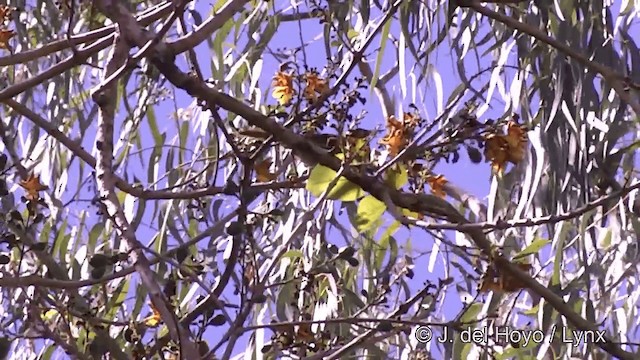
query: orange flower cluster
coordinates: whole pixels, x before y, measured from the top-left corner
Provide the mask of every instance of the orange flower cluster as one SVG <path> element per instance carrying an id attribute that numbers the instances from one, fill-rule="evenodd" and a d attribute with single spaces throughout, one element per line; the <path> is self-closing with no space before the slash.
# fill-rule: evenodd
<path id="1" fill-rule="evenodd" d="M 426 180 L 429 185 L 431 189 L 432 194 L 441 198 L 446 198 L 446 193 L 444 190 L 444 185 L 448 182 L 446 178 L 442 175 L 436 175 L 438 176 L 431 175 L 427 175 Z"/>
<path id="2" fill-rule="evenodd" d="M 396 156 L 409 142 L 413 134 L 415 129 L 419 124 L 421 120 L 417 115 L 409 113 L 405 113 L 402 122 L 396 119 L 393 115 L 388 118 L 386 126 L 387 130 L 386 136 L 380 140 L 380 144 L 387 145 L 389 152 L 392 156 Z"/>
<path id="3" fill-rule="evenodd" d="M 507 125 L 508 129 L 507 134 L 491 134 L 485 135 L 485 149 L 484 151 L 486 159 L 492 163 L 493 170 L 498 174 L 503 174 L 507 161 L 515 165 L 524 160 L 527 143 L 527 139 L 524 128 L 514 121 L 509 121 Z"/>
<path id="4" fill-rule="evenodd" d="M 494 264 L 490 264 L 490 265 L 483 277 L 478 290 L 480 292 L 487 292 L 492 291 L 498 293 L 506 293 L 518 291 L 527 287 L 521 280 L 516 277 L 498 270 Z M 528 272 L 532 269 L 532 265 L 527 263 L 516 263 L 515 265 L 523 271 Z"/>
<path id="5" fill-rule="evenodd" d="M 273 79 L 273 87 L 272 96 L 282 105 L 287 105 L 291 100 L 295 92 L 293 88 L 293 75 L 280 71 L 276 73 Z"/>
<path id="6" fill-rule="evenodd" d="M 305 96 L 308 100 L 314 102 L 317 98 L 317 94 L 323 95 L 329 91 L 328 85 L 325 79 L 320 78 L 316 72 L 310 72 L 306 74 L 305 73 L 306 87 L 304 91 Z"/>
<path id="7" fill-rule="evenodd" d="M 271 172 L 270 168 L 272 164 L 272 161 L 269 157 L 255 164 L 255 168 L 256 176 L 258 182 L 267 182 L 275 180 L 277 177 L 277 175 Z"/>
<path id="8" fill-rule="evenodd" d="M 152 311 L 152 314 L 141 321 L 147 326 L 153 328 L 159 326 L 162 321 L 162 318 L 160 313 L 157 309 L 154 304 L 150 302 L 150 307 Z"/>
<path id="9" fill-rule="evenodd" d="M 39 192 L 49 188 L 45 185 L 41 184 L 39 178 L 33 174 L 30 174 L 27 179 L 21 180 L 19 185 L 25 189 L 27 194 L 26 196 L 27 200 L 36 202 L 40 199 Z"/>
<path id="10" fill-rule="evenodd" d="M 280 71 L 278 71 L 273 79 L 273 87 L 272 96 L 277 100 L 280 105 L 288 105 L 295 94 L 296 93 L 293 87 L 293 74 Z M 318 94 L 323 95 L 329 91 L 329 87 L 326 80 L 318 76 L 317 72 L 312 71 L 305 74 L 304 78 L 306 82 L 306 86 L 304 90 L 304 95 L 307 100 L 312 101 L 317 100 Z"/>
<path id="11" fill-rule="evenodd" d="M 8 24 L 13 20 L 12 14 L 15 9 L 6 5 L 0 5 L 0 48 L 6 49 L 10 48 L 8 43 L 11 38 L 15 36 L 15 32 L 7 28 Z"/>

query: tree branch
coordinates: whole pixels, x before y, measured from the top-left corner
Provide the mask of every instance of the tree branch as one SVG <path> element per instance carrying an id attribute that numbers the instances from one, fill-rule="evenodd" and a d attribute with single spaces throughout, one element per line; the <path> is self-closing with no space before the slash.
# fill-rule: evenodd
<path id="1" fill-rule="evenodd" d="M 110 86 L 93 93 L 92 97 L 99 107 L 98 128 L 96 138 L 98 151 L 96 159 L 96 180 L 101 200 L 114 224 L 120 238 L 125 241 L 130 250 L 130 256 L 136 270 L 139 274 L 142 284 L 146 287 L 153 306 L 157 309 L 165 323 L 174 342 L 179 344 L 182 356 L 191 359 L 199 358 L 197 347 L 191 339 L 189 329 L 184 329 L 178 322 L 175 314 L 150 268 L 151 264 L 142 251 L 143 245 L 135 238 L 135 233 L 126 218 L 115 191 L 116 180 L 113 174 L 113 146 L 115 109 L 117 101 L 117 82 L 113 82 Z M 112 75 L 121 66 L 126 63 L 129 55 L 129 46 L 125 43 L 124 38 L 117 36 L 103 75 L 105 79 Z M 110 10 L 119 9 L 122 5 L 113 1 L 104 0 L 97 3 L 98 8 L 108 16 L 113 15 Z M 123 26 L 119 23 L 119 31 L 134 31 Z"/>
<path id="2" fill-rule="evenodd" d="M 65 134 L 60 131 L 51 123 L 24 105 L 12 99 L 8 99 L 3 102 L 21 115 L 28 119 L 48 134 L 70 150 L 73 154 L 95 169 L 96 165 L 96 161 L 94 157 L 81 146 L 81 144 L 71 139 Z M 117 188 L 124 192 L 138 198 L 148 200 L 169 200 L 173 199 L 180 200 L 196 199 L 208 196 L 218 195 L 224 193 L 224 187 L 219 187 L 213 186 L 202 189 L 185 191 L 163 190 L 149 190 L 139 187 L 135 187 L 125 180 L 114 174 Z M 280 182 L 259 183 L 250 185 L 252 189 L 261 190 L 285 188 L 294 188 L 303 186 L 299 182 L 293 181 L 284 181 Z M 23 177 L 27 176 L 26 172 Z"/>
<path id="3" fill-rule="evenodd" d="M 458 0 L 459 7 L 468 7 L 487 17 L 502 23 L 509 27 L 517 30 L 547 44 L 575 60 L 586 68 L 602 76 L 605 81 L 613 88 L 621 99 L 632 108 L 637 115 L 640 115 L 640 102 L 632 96 L 631 92 L 626 89 L 625 82 L 625 77 L 614 70 L 604 65 L 592 61 L 585 55 L 565 44 L 549 36 L 538 29 L 528 24 L 523 23 L 505 14 L 499 13 L 481 5 L 481 2 L 473 0 Z"/>
<path id="4" fill-rule="evenodd" d="M 636 189 L 640 189 L 640 181 L 630 186 L 625 187 L 604 196 L 577 209 L 557 215 L 550 215 L 536 218 L 505 221 L 489 222 L 483 222 L 460 224 L 447 223 L 443 224 L 429 224 L 418 220 L 416 224 L 426 229 L 435 230 L 454 230 L 464 232 L 471 230 L 504 230 L 509 228 L 524 227 L 528 227 L 551 224 L 576 218 L 598 207 L 608 203 L 609 201 L 623 197 Z"/>
<path id="5" fill-rule="evenodd" d="M 68 39 L 54 41 L 37 48 L 23 51 L 7 56 L 0 57 L 0 66 L 6 66 L 25 63 L 36 59 L 68 48 L 72 46 L 76 46 L 84 43 L 91 42 L 103 38 L 112 34 L 115 29 L 115 25 L 110 25 L 81 34 L 72 36 Z M 165 2 L 145 10 L 137 15 L 137 21 L 143 26 L 147 26 L 153 22 L 167 15 L 171 9 L 171 2 Z"/>
<path id="6" fill-rule="evenodd" d="M 251 124 L 271 133 L 275 140 L 298 153 L 303 160 L 319 163 L 336 171 L 341 167 L 341 160 L 310 143 L 301 136 L 241 102 L 208 86 L 203 82 L 183 72 L 173 63 L 164 62 L 156 57 L 152 62 L 171 83 L 198 99 L 206 102 L 210 107 L 219 106 L 230 112 L 241 116 Z M 382 202 L 387 195 L 396 206 L 433 217 L 444 218 L 453 223 L 469 224 L 468 220 L 446 201 L 430 194 L 409 194 L 388 187 L 382 182 L 372 176 L 359 174 L 347 168 L 344 175 L 346 179 L 353 182 Z M 493 244 L 488 240 L 483 231 L 476 229 L 468 229 L 464 231 L 484 253 L 492 257 L 496 265 L 502 270 L 514 275 L 529 288 L 543 297 L 578 329 L 585 331 L 597 331 L 598 327 L 580 316 L 560 297 L 514 265 L 508 260 L 494 251 Z M 635 359 L 635 356 L 622 349 L 608 338 L 606 342 L 596 344 L 602 349 L 622 359 Z"/>
<path id="7" fill-rule="evenodd" d="M 238 12 L 243 9 L 248 0 L 230 0 L 230 1 L 204 22 L 190 33 L 172 42 L 168 42 L 167 46 L 172 54 L 177 55 L 195 47 L 210 37 L 211 37 L 212 33 L 221 27 Z"/>

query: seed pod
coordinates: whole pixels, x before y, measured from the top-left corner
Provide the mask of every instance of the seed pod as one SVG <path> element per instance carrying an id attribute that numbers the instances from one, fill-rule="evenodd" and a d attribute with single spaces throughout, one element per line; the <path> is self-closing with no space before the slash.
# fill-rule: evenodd
<path id="1" fill-rule="evenodd" d="M 472 146 L 471 146 L 466 147 L 466 148 L 469 159 L 475 164 L 481 163 L 482 159 L 482 155 L 478 149 Z"/>
<path id="2" fill-rule="evenodd" d="M 225 324 L 226 320 L 224 316 L 225 315 L 219 314 L 212 318 L 209 323 L 213 326 L 220 326 L 224 324 Z"/>
<path id="3" fill-rule="evenodd" d="M 350 266 L 354 267 L 358 267 L 359 266 L 359 262 L 356 258 L 352 257 L 347 259 L 346 259 Z"/>
<path id="4" fill-rule="evenodd" d="M 8 158 L 6 154 L 0 154 L 0 171 L 3 171 L 5 169 L 7 162 Z"/>
<path id="5" fill-rule="evenodd" d="M 105 267 L 96 267 L 91 270 L 90 275 L 92 279 L 99 279 L 104 275 L 106 271 Z"/>
<path id="6" fill-rule="evenodd" d="M 342 259 L 347 259 L 353 257 L 354 253 L 355 255 L 355 250 L 353 247 L 349 246 L 347 246 L 340 251 L 338 257 Z"/>
<path id="7" fill-rule="evenodd" d="M 112 264 L 112 260 L 109 256 L 102 254 L 94 254 L 89 261 L 89 265 L 93 267 L 94 268 L 98 268 L 107 266 Z"/>
<path id="8" fill-rule="evenodd" d="M 240 234 L 242 231 L 242 226 L 239 222 L 235 221 L 228 223 L 225 229 L 226 233 L 231 236 L 235 236 Z"/>
<path id="9" fill-rule="evenodd" d="M 378 324 L 377 329 L 378 330 L 382 332 L 387 332 L 393 330 L 393 324 L 389 321 L 383 321 Z"/>

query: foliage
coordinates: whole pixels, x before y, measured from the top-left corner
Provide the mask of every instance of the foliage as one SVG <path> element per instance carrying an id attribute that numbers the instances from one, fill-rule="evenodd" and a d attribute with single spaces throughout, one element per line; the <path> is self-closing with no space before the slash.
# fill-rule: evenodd
<path id="1" fill-rule="evenodd" d="M 545 1 L 306 1 L 219 0 L 215 2 L 67 1 L 59 3 L 16 1 L 0 6 L 0 64 L 2 68 L 0 140 L 0 323 L 0 358 L 157 359 L 303 358 L 502 359 L 635 359 L 639 357 L 637 268 L 640 207 L 636 163 L 640 84 L 639 2 Z M 497 327 L 543 336 L 543 341 L 495 337 L 465 339 L 465 333 Z M 599 340 L 569 344 L 581 330 Z M 420 343 L 419 336 L 427 325 L 435 339 Z M 452 341 L 434 341 L 446 332 Z"/>

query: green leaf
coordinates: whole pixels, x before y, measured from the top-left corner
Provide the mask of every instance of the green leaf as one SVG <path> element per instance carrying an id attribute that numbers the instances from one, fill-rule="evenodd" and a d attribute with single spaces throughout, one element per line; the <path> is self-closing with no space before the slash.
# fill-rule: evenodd
<path id="1" fill-rule="evenodd" d="M 390 237 L 398 230 L 400 226 L 400 222 L 396 220 L 390 225 L 387 228 L 380 238 L 379 243 L 381 243 L 386 240 L 385 239 Z"/>
<path id="2" fill-rule="evenodd" d="M 556 251 L 554 260 L 553 273 L 552 273 L 550 285 L 560 285 L 560 272 L 563 259 L 563 253 L 564 245 L 568 233 L 571 228 L 571 224 L 567 222 L 562 222 L 554 238 L 553 245 Z"/>
<path id="3" fill-rule="evenodd" d="M 190 128 L 189 124 L 190 125 L 188 121 L 186 121 L 181 124 L 179 132 L 179 140 L 180 144 L 179 155 L 179 160 L 181 164 L 185 161 L 183 157 L 184 157 L 184 150 L 188 148 L 188 139 Z"/>
<path id="4" fill-rule="evenodd" d="M 155 141 L 155 145 L 149 157 L 147 164 L 149 164 L 147 170 L 148 180 L 151 184 L 156 181 L 156 165 L 158 164 L 162 154 L 163 147 L 166 142 L 166 133 L 162 133 L 159 138 Z"/>
<path id="5" fill-rule="evenodd" d="M 370 195 L 361 200 L 358 206 L 356 217 L 355 227 L 359 232 L 363 232 L 370 229 L 376 220 L 378 220 L 384 213 L 386 209 L 386 205 L 374 197 Z"/>
<path id="6" fill-rule="evenodd" d="M 411 20 L 411 6 L 409 2 L 401 4 L 401 8 L 398 14 L 400 18 L 398 22 L 401 27 L 401 33 L 405 38 L 410 39 L 413 37 L 413 33 L 410 28 Z M 415 46 L 418 45 L 412 41 L 406 41 L 405 44 L 416 61 L 415 65 L 419 68 L 425 69 L 428 63 L 428 56 L 432 49 L 433 44 L 427 49 L 419 49 Z M 422 74 L 419 76 L 424 76 L 425 71 L 421 71 Z M 421 83 L 421 79 L 420 79 L 416 82 Z"/>
<path id="7" fill-rule="evenodd" d="M 414 212 L 408 209 L 402 208 L 401 210 L 403 215 L 414 218 L 418 218 L 420 214 L 416 212 Z"/>
<path id="8" fill-rule="evenodd" d="M 581 314 L 583 309 L 583 306 L 585 303 L 584 299 L 580 298 L 577 298 L 573 304 L 571 304 L 574 311 L 577 313 Z"/>
<path id="9" fill-rule="evenodd" d="M 224 52 L 223 45 L 224 41 L 230 33 L 236 21 L 230 19 L 221 27 L 216 31 L 215 36 L 213 40 L 209 40 L 210 47 L 213 52 L 211 62 L 210 62 L 212 74 L 213 77 L 219 79 L 224 79 L 226 74 L 224 71 L 225 70 L 224 63 Z"/>
<path id="10" fill-rule="evenodd" d="M 244 51 L 248 51 L 251 52 L 249 59 L 250 63 L 253 65 L 262 55 L 267 46 L 275 35 L 280 23 L 278 22 L 279 17 L 270 17 L 267 25 L 262 32 L 259 40 L 256 44 L 252 50 L 245 49 Z"/>
<path id="11" fill-rule="evenodd" d="M 167 177 L 168 185 L 172 186 L 178 182 L 180 177 L 180 170 L 176 168 L 173 164 L 174 164 L 174 149 L 170 148 L 167 153 L 165 161 L 165 167 L 168 172 Z M 181 149 L 183 148 L 181 145 Z"/>
<path id="12" fill-rule="evenodd" d="M 391 21 L 387 21 L 382 30 L 381 36 L 381 40 L 380 49 L 377 56 L 375 68 L 371 83 L 371 92 L 373 92 L 379 77 L 380 69 L 385 49 L 389 38 L 389 34 L 391 25 Z"/>
<path id="13" fill-rule="evenodd" d="M 531 309 L 523 311 L 522 313 L 523 315 L 532 316 L 536 316 L 539 310 L 539 304 L 534 305 Z"/>
<path id="14" fill-rule="evenodd" d="M 60 258 L 64 259 L 63 255 L 65 255 L 69 249 L 66 247 L 68 243 L 69 239 L 65 239 L 67 225 L 68 225 L 66 217 L 64 218 L 61 224 L 57 230 L 56 237 L 54 241 L 54 247 L 53 254 L 57 253 Z M 76 246 L 73 251 L 77 250 L 77 246 L 80 245 L 80 242 L 76 242 Z M 41 234 L 41 241 L 48 239 Z M 63 249 L 62 244 L 66 245 Z M 47 228 L 46 226 L 42 228 Z"/>
<path id="15" fill-rule="evenodd" d="M 605 249 L 610 247 L 611 245 L 612 235 L 612 231 L 611 229 L 607 229 L 607 231 L 604 237 L 601 241 L 600 246 Z"/>
<path id="16" fill-rule="evenodd" d="M 336 177 L 337 173 L 331 169 L 321 165 L 317 165 L 313 169 L 310 174 L 309 178 L 307 182 L 306 189 L 311 192 L 314 196 L 319 197 L 327 190 L 328 186 Z M 339 200 L 345 202 L 349 202 L 354 201 L 364 196 L 364 192 L 361 188 L 349 181 L 344 177 L 340 177 L 335 186 L 331 190 L 326 198 L 333 200 Z"/>
<path id="17" fill-rule="evenodd" d="M 403 187 L 407 183 L 409 178 L 408 173 L 407 167 L 401 164 L 400 165 L 391 169 L 387 170 L 387 178 L 386 180 L 388 185 L 394 186 L 395 189 L 399 189 Z"/>
<path id="18" fill-rule="evenodd" d="M 352 39 L 358 36 L 359 36 L 359 32 L 352 28 L 353 29 L 349 29 L 347 33 L 347 37 L 350 39 Z"/>
<path id="19" fill-rule="evenodd" d="M 382 265 L 383 261 L 386 257 L 387 249 L 389 249 L 389 260 L 383 271 L 384 272 L 390 271 L 392 266 L 396 264 L 396 262 L 398 255 L 398 249 L 397 240 L 392 236 L 391 236 L 381 238 L 378 244 L 378 249 L 374 253 L 374 265 L 376 269 L 382 269 Z"/>
<path id="20" fill-rule="evenodd" d="M 369 23 L 370 15 L 370 8 L 371 2 L 368 0 L 362 0 L 359 7 L 362 20 L 365 24 Z"/>
<path id="21" fill-rule="evenodd" d="M 284 258 L 291 258 L 289 259 L 302 258 L 303 256 L 303 255 L 302 251 L 295 249 L 293 249 L 286 252 L 281 256 Z"/>
<path id="22" fill-rule="evenodd" d="M 288 316 L 286 310 L 290 305 L 295 298 L 295 284 L 290 282 L 282 286 L 282 287 L 277 296 L 276 303 L 276 316 L 279 321 L 284 322 L 289 321 Z"/>
<path id="23" fill-rule="evenodd" d="M 470 323 L 478 320 L 477 316 L 482 310 L 485 304 L 477 302 L 479 303 L 474 303 L 470 305 L 468 309 L 460 316 L 459 322 L 466 323 Z"/>
<path id="24" fill-rule="evenodd" d="M 116 316 L 117 312 L 121 310 L 121 305 L 125 300 L 127 296 L 129 288 L 130 280 L 123 280 L 117 287 L 111 295 L 106 307 L 108 310 L 106 317 L 107 319 L 112 320 Z"/>
<path id="25" fill-rule="evenodd" d="M 453 354 L 452 359 L 460 360 L 467 359 L 474 343 L 468 342 L 463 342 L 458 335 L 453 341 Z"/>
<path id="26" fill-rule="evenodd" d="M 542 309 L 539 308 L 539 310 L 542 314 L 542 324 L 541 328 L 543 329 L 548 328 L 552 324 L 556 324 L 557 322 L 558 314 L 550 304 L 543 299 L 542 301 L 543 303 Z M 540 318 L 539 315 L 538 318 Z"/>
<path id="27" fill-rule="evenodd" d="M 532 243 L 513 257 L 514 260 L 524 257 L 531 254 L 537 253 L 545 246 L 550 243 L 550 240 L 541 238 L 536 238 Z"/>
<path id="28" fill-rule="evenodd" d="M 447 107 L 448 106 L 455 101 L 456 101 L 459 96 L 462 96 L 467 88 L 465 84 L 461 83 L 452 91 L 446 103 Z"/>
<path id="29" fill-rule="evenodd" d="M 331 27 L 328 23 L 323 26 L 323 34 L 325 51 L 327 58 L 331 58 L 332 54 L 332 51 L 331 47 L 335 45 L 330 44 L 335 41 L 330 41 L 331 37 Z"/>
<path id="30" fill-rule="evenodd" d="M 155 144 L 158 144 L 162 142 L 162 137 L 158 128 L 157 122 L 156 118 L 155 113 L 152 107 L 148 107 L 150 108 L 147 108 L 146 115 L 148 122 L 149 127 Z"/>

